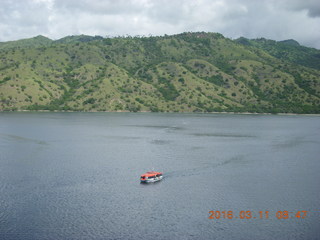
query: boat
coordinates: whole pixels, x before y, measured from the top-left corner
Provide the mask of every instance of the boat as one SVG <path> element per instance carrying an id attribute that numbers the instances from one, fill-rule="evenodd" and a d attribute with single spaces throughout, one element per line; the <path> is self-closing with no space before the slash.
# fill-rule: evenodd
<path id="1" fill-rule="evenodd" d="M 141 183 L 151 183 L 159 181 L 163 179 L 163 176 L 162 172 L 150 171 L 151 172 L 147 172 L 141 175 L 140 180 Z"/>

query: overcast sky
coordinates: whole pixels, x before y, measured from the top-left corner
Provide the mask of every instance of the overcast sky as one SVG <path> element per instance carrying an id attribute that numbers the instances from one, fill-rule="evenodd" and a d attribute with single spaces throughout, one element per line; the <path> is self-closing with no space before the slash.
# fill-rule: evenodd
<path id="1" fill-rule="evenodd" d="M 52 39 L 58 39 L 68 35 L 76 35 L 81 34 L 107 36 L 132 35 L 155 35 L 174 34 L 189 31 L 219 32 L 225 36 L 233 39 L 242 36 L 249 38 L 258 38 L 263 37 L 275 40 L 295 39 L 304 45 L 320 49 L 320 0 L 315 0 L 0 0 L 0 41 L 6 41 L 43 35 Z"/>

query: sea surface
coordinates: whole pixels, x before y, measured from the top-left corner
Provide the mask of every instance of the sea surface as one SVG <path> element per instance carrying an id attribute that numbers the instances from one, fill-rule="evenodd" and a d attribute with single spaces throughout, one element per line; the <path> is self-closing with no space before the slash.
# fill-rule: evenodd
<path id="1" fill-rule="evenodd" d="M 0 113 L 0 239 L 46 240 L 97 239 L 253 239 L 320 239 L 320 116 L 209 114 L 139 113 Z M 151 184 L 140 184 L 139 176 L 149 170 L 162 171 L 165 177 L 162 181 Z"/>

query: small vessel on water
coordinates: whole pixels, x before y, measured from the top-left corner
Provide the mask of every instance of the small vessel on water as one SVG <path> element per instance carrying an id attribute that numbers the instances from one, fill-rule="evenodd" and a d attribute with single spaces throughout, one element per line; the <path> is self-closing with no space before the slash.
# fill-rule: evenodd
<path id="1" fill-rule="evenodd" d="M 151 171 L 146 173 L 145 173 L 141 175 L 140 180 L 141 183 L 150 183 L 159 181 L 163 179 L 163 175 L 162 172 Z"/>

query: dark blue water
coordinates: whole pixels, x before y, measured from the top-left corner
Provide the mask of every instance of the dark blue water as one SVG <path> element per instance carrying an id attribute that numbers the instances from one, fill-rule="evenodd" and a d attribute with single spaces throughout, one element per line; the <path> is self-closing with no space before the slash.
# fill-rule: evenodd
<path id="1" fill-rule="evenodd" d="M 0 113 L 0 239 L 280 239 L 320 239 L 320 116 L 230 115 L 224 114 L 175 114 L 127 113 Z M 163 171 L 165 178 L 160 182 L 153 184 L 140 184 L 139 175 L 153 169 L 157 171 Z M 208 219 L 210 211 L 233 211 L 233 218 Z M 277 219 L 277 211 L 289 211 L 289 219 Z M 240 219 L 239 211 L 251 211 L 251 218 Z M 269 218 L 260 219 L 259 211 L 269 211 Z M 304 219 L 296 217 L 297 211 L 308 211 Z"/>

